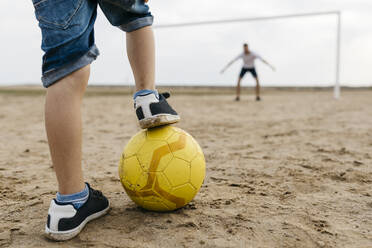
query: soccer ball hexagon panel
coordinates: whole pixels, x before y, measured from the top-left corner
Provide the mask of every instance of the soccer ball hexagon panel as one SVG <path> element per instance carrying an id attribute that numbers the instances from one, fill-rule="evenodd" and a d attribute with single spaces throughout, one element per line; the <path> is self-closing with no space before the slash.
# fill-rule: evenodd
<path id="1" fill-rule="evenodd" d="M 205 161 L 203 153 L 199 145 L 193 138 L 193 137 L 181 129 L 171 126 L 165 126 L 147 130 L 143 130 L 133 136 L 126 146 L 120 161 L 119 168 L 119 173 L 121 182 L 128 196 L 138 205 L 146 209 L 154 211 L 170 211 L 185 206 L 193 199 L 199 190 L 205 178 Z"/>

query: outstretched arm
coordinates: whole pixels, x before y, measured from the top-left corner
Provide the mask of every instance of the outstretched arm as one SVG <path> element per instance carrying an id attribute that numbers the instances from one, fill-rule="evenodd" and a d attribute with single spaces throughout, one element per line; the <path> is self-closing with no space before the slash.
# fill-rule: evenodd
<path id="1" fill-rule="evenodd" d="M 220 73 L 222 74 L 235 62 L 242 56 L 240 54 L 239 56 L 235 58 L 231 61 L 222 69 Z"/>
<path id="2" fill-rule="evenodd" d="M 268 66 L 274 71 L 276 71 L 275 67 L 273 66 L 268 62 L 266 60 L 262 58 L 260 58 L 261 61 Z"/>

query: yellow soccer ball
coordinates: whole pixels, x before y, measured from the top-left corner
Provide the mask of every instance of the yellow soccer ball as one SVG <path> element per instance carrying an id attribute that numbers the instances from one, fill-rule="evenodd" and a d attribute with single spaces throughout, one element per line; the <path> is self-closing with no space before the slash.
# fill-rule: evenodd
<path id="1" fill-rule="evenodd" d="M 199 190 L 205 178 L 205 160 L 202 150 L 193 137 L 181 129 L 171 126 L 165 126 L 141 131 L 131 138 L 129 142 L 126 146 L 120 161 L 119 172 L 121 182 L 128 196 L 138 205 L 148 210 L 157 211 L 171 211 L 182 207 L 188 204 L 195 196 Z"/>

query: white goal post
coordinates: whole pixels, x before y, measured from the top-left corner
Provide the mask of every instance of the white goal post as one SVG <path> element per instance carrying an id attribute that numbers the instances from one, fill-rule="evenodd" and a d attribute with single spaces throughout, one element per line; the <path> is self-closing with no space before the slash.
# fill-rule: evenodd
<path id="1" fill-rule="evenodd" d="M 336 33 L 337 31 L 336 48 L 336 60 L 335 77 L 334 96 L 335 100 L 340 98 L 340 71 L 341 49 L 341 11 L 329 11 L 327 12 L 317 12 L 297 14 L 272 16 L 266 17 L 240 18 L 238 19 L 216 20 L 197 22 L 181 23 L 169 24 L 155 25 L 154 28 L 159 29 L 171 28 L 178 27 L 184 27 L 206 25 L 211 25 L 232 23 L 245 22 L 261 21 L 281 19 L 296 18 L 306 17 L 325 16 L 337 16 L 337 28 Z"/>

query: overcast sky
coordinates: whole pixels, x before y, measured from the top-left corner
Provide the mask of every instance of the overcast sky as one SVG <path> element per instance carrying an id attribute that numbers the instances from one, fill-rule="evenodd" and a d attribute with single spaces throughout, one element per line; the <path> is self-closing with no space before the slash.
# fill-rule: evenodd
<path id="1" fill-rule="evenodd" d="M 249 42 L 251 49 L 276 66 L 277 72 L 273 72 L 262 63 L 257 62 L 257 67 L 263 85 L 330 85 L 334 83 L 335 74 L 336 38 L 336 16 L 323 16 L 270 21 L 253 22 L 155 30 L 157 46 L 157 80 L 159 84 L 201 84 L 234 85 L 242 62 L 238 62 L 223 75 L 218 74 L 222 67 L 241 52 L 242 43 Z M 338 10 L 342 11 L 342 41 L 341 84 L 351 86 L 372 85 L 372 0 L 236 0 L 232 1 L 218 0 L 150 0 L 150 6 L 157 24 L 161 24 L 279 15 Z M 8 85 L 30 83 L 40 83 L 41 59 L 42 53 L 40 46 L 41 35 L 35 19 L 31 0 L 0 0 L 0 7 L 0 85 Z M 100 11 L 96 24 L 96 42 L 102 54 L 92 66 L 91 84 L 116 84 L 131 83 L 133 79 L 126 56 L 124 36 L 118 29 L 111 27 Z M 252 78 L 248 77 L 244 80 L 246 85 L 253 84 Z"/>

